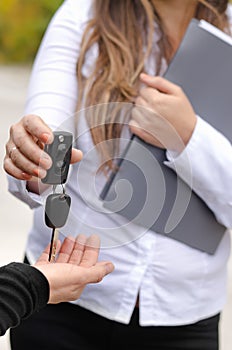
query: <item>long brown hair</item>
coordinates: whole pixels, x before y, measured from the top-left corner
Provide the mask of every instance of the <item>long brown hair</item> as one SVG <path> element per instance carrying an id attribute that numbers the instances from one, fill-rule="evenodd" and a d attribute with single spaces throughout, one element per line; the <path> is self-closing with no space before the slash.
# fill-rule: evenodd
<path id="1" fill-rule="evenodd" d="M 159 74 L 159 63 L 164 56 L 168 64 L 173 52 L 169 39 L 164 30 L 163 24 L 152 0 L 94 0 L 94 6 L 93 17 L 88 23 L 84 32 L 81 45 L 81 49 L 77 65 L 77 77 L 79 86 L 78 107 L 86 107 L 113 102 L 132 102 L 137 93 L 139 85 L 139 75 L 144 69 L 144 65 L 147 58 L 151 54 L 154 32 L 154 22 L 156 22 L 161 33 L 161 38 L 159 43 L 160 49 L 160 55 L 157 59 L 157 71 L 153 74 Z M 107 112 L 102 114 L 102 110 L 98 113 L 94 112 L 89 119 L 92 138 L 95 145 L 105 141 L 120 137 L 121 131 L 121 125 L 115 121 L 115 114 L 111 113 L 112 117 L 111 120 L 107 120 Z M 226 13 L 226 9 L 228 5 L 228 0 L 199 0 L 196 9 L 195 18 L 200 19 L 204 19 L 223 30 L 229 30 L 229 25 Z M 88 51 L 93 44 L 97 44 L 99 53 L 92 72 L 86 79 L 82 74 L 82 68 L 85 62 L 86 55 Z M 109 160 L 114 152 L 103 145 L 100 151 L 103 161 L 107 159 L 104 166 L 106 169 L 112 168 L 112 161 Z M 100 126 L 95 120 L 100 117 Z M 81 104 L 85 95 L 84 106 Z"/>

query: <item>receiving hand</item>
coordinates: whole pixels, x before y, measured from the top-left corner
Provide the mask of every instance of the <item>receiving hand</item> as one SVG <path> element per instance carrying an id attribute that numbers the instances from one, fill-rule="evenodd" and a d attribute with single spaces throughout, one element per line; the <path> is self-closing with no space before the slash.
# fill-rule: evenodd
<path id="1" fill-rule="evenodd" d="M 26 115 L 19 122 L 11 126 L 9 139 L 6 145 L 6 154 L 4 160 L 4 168 L 7 173 L 18 179 L 25 180 L 29 180 L 33 177 L 40 178 L 44 178 L 46 175 L 46 170 L 50 168 L 52 164 L 51 158 L 43 151 L 44 145 L 52 143 L 53 139 L 53 135 L 52 131 L 39 116 L 33 115 Z M 82 152 L 76 149 L 72 149 L 71 163 L 75 163 L 81 160 L 82 156 Z"/>
<path id="2" fill-rule="evenodd" d="M 55 263 L 48 262 L 49 250 L 49 244 L 34 266 L 42 272 L 49 282 L 50 290 L 49 303 L 55 303 L 71 301 L 78 299 L 83 291 L 86 285 L 90 283 L 98 283 L 108 274 L 114 270 L 114 265 L 110 262 L 97 262 L 99 253 L 100 241 L 99 237 L 95 235 L 91 235 L 88 239 L 83 235 L 79 235 L 75 240 L 72 238 L 66 238 L 61 246 L 60 243 L 58 247 L 59 254 Z"/>
<path id="3" fill-rule="evenodd" d="M 180 87 L 161 77 L 153 77 L 143 73 L 140 76 L 141 82 L 147 86 L 141 89 L 138 96 L 135 101 L 135 106 L 132 111 L 132 117 L 130 123 L 129 123 L 131 131 L 145 141 L 158 147 L 180 152 L 184 149 L 190 139 L 196 124 L 197 118 L 190 102 Z"/>

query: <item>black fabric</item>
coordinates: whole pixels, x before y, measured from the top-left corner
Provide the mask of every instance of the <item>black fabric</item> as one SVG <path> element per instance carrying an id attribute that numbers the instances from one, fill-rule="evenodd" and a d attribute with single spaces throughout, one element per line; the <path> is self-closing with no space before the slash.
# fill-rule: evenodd
<path id="1" fill-rule="evenodd" d="M 120 324 L 97 315 L 76 305 L 69 303 L 63 303 L 55 305 L 48 305 L 42 310 L 25 321 L 18 327 L 11 330 L 11 340 L 12 350 L 49 350 L 53 349 L 60 350 L 134 350 L 138 349 L 147 350 L 218 350 L 218 325 L 220 316 L 218 315 L 191 325 L 186 326 L 164 327 L 143 327 L 139 326 L 139 309 L 135 309 L 129 325 Z"/>
<path id="2" fill-rule="evenodd" d="M 30 263 L 26 255 L 24 258 L 24 263 L 30 265 Z"/>
<path id="3" fill-rule="evenodd" d="M 41 272 L 35 268 L 26 264 L 14 262 L 0 268 L 0 335 L 4 335 L 8 328 L 19 325 L 20 321 L 29 317 L 33 313 L 46 306 L 49 296 L 49 285 L 47 280 Z"/>

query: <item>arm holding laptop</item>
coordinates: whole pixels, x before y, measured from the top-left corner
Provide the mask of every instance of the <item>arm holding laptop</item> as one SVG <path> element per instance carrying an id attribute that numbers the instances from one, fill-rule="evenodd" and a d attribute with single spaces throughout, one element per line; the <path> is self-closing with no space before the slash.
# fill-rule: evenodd
<path id="1" fill-rule="evenodd" d="M 232 171 L 232 147 L 230 141 L 221 133 L 216 130 L 199 116 L 196 116 L 192 106 L 181 88 L 177 85 L 161 77 L 153 77 L 146 74 L 141 74 L 140 78 L 145 87 L 141 89 L 135 103 L 134 112 L 130 123 L 131 131 L 136 135 L 145 141 L 155 146 L 167 149 L 167 157 L 169 161 L 165 164 L 174 170 L 179 169 L 184 169 L 178 175 L 187 183 L 191 186 L 196 193 L 201 197 L 214 213 L 218 221 L 230 229 L 232 226 L 232 208 L 231 204 L 232 192 Z M 189 165 L 189 160 L 191 165 L 191 183 L 189 183 L 189 176 L 185 176 L 185 170 Z M 141 105 L 143 113 L 139 113 Z"/>

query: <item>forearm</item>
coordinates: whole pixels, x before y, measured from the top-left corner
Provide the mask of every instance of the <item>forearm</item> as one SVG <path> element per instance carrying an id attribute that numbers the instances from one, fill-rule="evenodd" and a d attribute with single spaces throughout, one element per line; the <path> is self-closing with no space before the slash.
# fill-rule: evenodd
<path id="1" fill-rule="evenodd" d="M 192 138 L 184 151 L 178 156 L 169 162 L 166 162 L 168 166 L 177 171 L 179 175 L 205 202 L 214 213 L 219 222 L 220 222 L 230 229 L 232 226 L 232 189 L 231 185 L 232 181 L 232 147 L 229 141 L 222 135 L 201 119 L 199 119 Z"/>
<path id="2" fill-rule="evenodd" d="M 44 184 L 38 179 L 35 181 L 27 181 L 26 186 L 27 191 L 33 193 L 37 194 L 38 195 L 42 193 L 50 187 L 50 185 Z"/>
<path id="3" fill-rule="evenodd" d="M 82 19 L 78 17 L 81 12 L 74 13 L 80 6 L 74 1 L 66 1 L 54 17 L 52 21 L 47 29 L 39 49 L 35 62 L 34 62 L 29 84 L 24 115 L 29 115 L 34 114 L 40 116 L 45 123 L 54 131 L 60 129 L 66 130 L 72 132 L 75 130 L 75 118 L 73 117 L 76 111 L 76 106 L 78 93 L 77 89 L 76 64 L 79 52 L 79 45 L 75 45 L 80 42 L 82 30 Z M 32 195 L 41 193 L 44 189 L 41 183 L 30 181 L 27 182 L 9 179 L 9 191 L 18 198 L 28 204 L 32 208 L 38 206 L 40 199 Z"/>
<path id="4" fill-rule="evenodd" d="M 47 304 L 49 296 L 49 285 L 47 280 L 43 274 L 32 266 L 20 263 L 12 263 L 0 268 L 0 335 L 4 335 L 8 328 L 17 326 L 24 319 L 28 318 L 33 313 L 40 310 L 42 308 Z"/>

